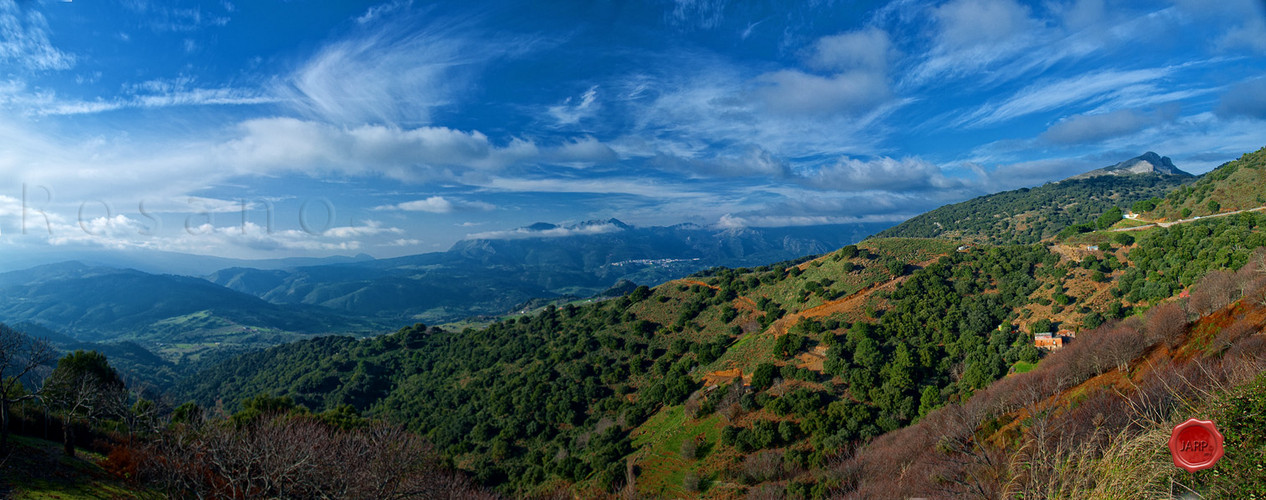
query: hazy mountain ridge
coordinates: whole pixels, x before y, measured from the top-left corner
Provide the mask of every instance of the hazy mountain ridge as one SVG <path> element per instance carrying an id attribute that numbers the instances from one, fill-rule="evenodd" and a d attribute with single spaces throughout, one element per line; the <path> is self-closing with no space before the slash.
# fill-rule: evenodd
<path id="1" fill-rule="evenodd" d="M 475 238 L 459 241 L 448 251 L 369 261 L 271 271 L 237 268 L 221 270 L 208 276 L 209 281 L 280 304 L 313 304 L 394 321 L 446 322 L 476 315 L 499 314 L 529 300 L 565 295 L 592 296 L 623 280 L 653 285 L 709 267 L 756 265 L 827 252 L 863 238 L 887 224 L 862 224 L 801 227 L 713 229 L 694 225 L 636 227 L 611 219 L 568 225 L 539 223 L 512 231 L 499 232 L 498 237 Z"/>
<path id="2" fill-rule="evenodd" d="M 0 274 L 0 295 L 7 299 L 0 303 L 0 318 L 7 322 L 34 322 L 72 335 L 81 340 L 112 340 L 124 338 L 158 340 L 180 335 L 170 323 L 171 319 L 200 314 L 217 319 L 213 323 L 300 333 L 347 332 L 366 329 L 369 323 L 318 308 L 285 308 L 249 295 L 227 289 L 202 279 L 175 275 L 155 275 L 135 270 L 91 266 L 76 262 L 67 262 Z"/>

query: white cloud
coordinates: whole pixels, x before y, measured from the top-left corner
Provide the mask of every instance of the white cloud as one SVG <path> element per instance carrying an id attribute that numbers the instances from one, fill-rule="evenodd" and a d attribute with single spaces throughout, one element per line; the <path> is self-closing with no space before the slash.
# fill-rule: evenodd
<path id="1" fill-rule="evenodd" d="M 368 220 L 362 225 L 332 227 L 321 233 L 321 236 L 340 239 L 347 239 L 357 237 L 374 236 L 386 234 L 401 234 L 405 231 L 399 228 L 383 226 L 381 222 L 373 220 Z"/>
<path id="2" fill-rule="evenodd" d="M 719 153 L 712 157 L 699 159 L 663 154 L 658 155 L 650 160 L 649 164 L 665 171 L 697 177 L 741 177 L 754 176 L 780 178 L 788 176 L 791 172 L 788 163 L 778 156 L 758 147 L 752 146 L 730 153 Z"/>
<path id="3" fill-rule="evenodd" d="M 1221 98 L 1216 110 L 1219 115 L 1230 117 L 1240 116 L 1266 120 L 1266 78 L 1257 78 L 1238 83 L 1230 88 Z"/>
<path id="4" fill-rule="evenodd" d="M 128 95 L 107 99 L 86 100 L 61 98 L 54 91 L 28 89 L 25 83 L 11 80 L 0 86 L 0 105 L 7 106 L 24 115 L 49 116 L 93 114 L 131 108 L 157 108 L 177 106 L 244 105 L 277 103 L 279 99 L 256 90 L 232 88 L 208 88 L 190 87 L 191 81 L 149 81 L 126 88 Z"/>
<path id="5" fill-rule="evenodd" d="M 821 38 L 815 43 L 808 63 L 818 69 L 839 71 L 860 68 L 879 70 L 886 70 L 890 59 L 895 56 L 894 49 L 887 33 L 878 28 L 869 28 Z"/>
<path id="6" fill-rule="evenodd" d="M 632 195 L 662 200 L 667 199 L 680 199 L 695 200 L 707 198 L 712 195 L 706 191 L 686 189 L 678 182 L 667 182 L 650 178 L 623 177 L 612 179 L 564 179 L 542 178 L 493 177 L 478 184 L 483 188 L 490 191 L 547 193 L 583 193 Z"/>
<path id="7" fill-rule="evenodd" d="M 670 23 L 680 26 L 698 27 L 704 29 L 711 29 L 717 27 L 724 19 L 724 12 L 726 5 L 725 0 L 674 0 L 673 11 L 667 16 Z"/>
<path id="8" fill-rule="evenodd" d="M 511 230 L 493 231 L 469 234 L 465 239 L 517 239 L 540 238 L 552 238 L 585 235 L 607 234 L 622 231 L 621 227 L 608 223 L 600 224 L 587 224 L 575 227 L 556 227 L 540 230 L 521 228 Z"/>
<path id="9" fill-rule="evenodd" d="M 1175 104 L 1152 112 L 1136 109 L 1122 109 L 1106 113 L 1073 115 L 1065 118 L 1054 124 L 1039 136 L 1039 139 L 1056 144 L 1082 144 L 1098 142 L 1115 137 L 1125 136 L 1149 127 L 1173 120 L 1179 111 Z"/>
<path id="10" fill-rule="evenodd" d="M 227 2 L 220 3 L 219 7 L 223 9 L 223 13 L 214 12 L 209 9 L 204 11 L 201 6 L 192 8 L 169 5 L 175 2 L 140 0 L 131 0 L 122 2 L 123 6 L 137 13 L 153 30 L 161 32 L 193 32 L 208 27 L 219 27 L 227 25 L 231 19 L 230 14 L 236 10 L 232 4 Z"/>
<path id="11" fill-rule="evenodd" d="M 597 102 L 598 86 L 592 86 L 577 99 L 569 97 L 560 105 L 552 106 L 548 109 L 549 114 L 561 125 L 574 125 L 584 119 L 595 115 L 602 107 Z"/>
<path id="12" fill-rule="evenodd" d="M 301 230 L 275 230 L 248 221 L 238 225 L 218 226 L 208 222 L 189 224 L 176 233 L 155 234 L 151 221 L 138 220 L 122 214 L 105 217 L 86 217 L 74 224 L 69 224 L 59 216 L 50 213 L 51 231 L 45 234 L 43 227 L 37 227 L 26 235 L 9 236 L 10 241 L 33 237 L 55 246 L 82 246 L 115 249 L 144 249 L 195 254 L 213 253 L 218 256 L 235 256 L 243 258 L 256 258 L 274 256 L 277 251 L 323 254 L 358 250 L 366 246 L 364 239 L 403 234 L 403 229 L 383 226 L 375 221 L 369 221 L 365 225 L 333 227 L 320 232 Z"/>
<path id="13" fill-rule="evenodd" d="M 835 162 L 821 167 L 803 176 L 802 181 L 813 187 L 843 191 L 887 190 L 896 191 L 916 191 L 934 188 L 949 188 L 959 186 L 961 182 L 945 177 L 939 167 L 919 158 L 909 157 L 898 159 L 887 157 L 882 157 L 867 161 L 851 158 L 842 158 Z"/>
<path id="14" fill-rule="evenodd" d="M 0 62 L 9 63 L 35 71 L 61 70 L 70 68 L 75 62 L 75 57 L 59 50 L 52 45 L 49 39 L 47 22 L 41 13 L 36 10 L 33 5 L 22 5 L 14 0 L 0 0 Z"/>
<path id="15" fill-rule="evenodd" d="M 1197 0 L 1175 0 L 1178 7 L 1198 24 L 1216 24 L 1222 26 L 1222 36 L 1211 40 L 1214 49 L 1221 51 L 1236 51 L 1244 49 L 1261 54 L 1266 54 L 1266 5 L 1258 0 L 1227 0 L 1212 2 Z"/>
<path id="16" fill-rule="evenodd" d="M 1028 9 L 1010 0 L 956 0 L 931 9 L 931 16 L 936 22 L 930 45 L 920 61 L 905 75 L 906 84 L 917 87 L 949 78 L 970 75 L 977 79 L 976 85 L 987 84 L 986 79 L 1019 77 L 1023 73 L 1016 73 L 1017 68 L 986 73 L 981 70 L 1024 55 L 1028 59 L 1043 59 L 1040 55 L 1034 56 L 1030 49 L 1046 34 L 1041 25 L 1030 19 Z M 921 4 L 916 4 L 920 12 L 913 14 L 921 17 L 925 15 Z"/>
<path id="17" fill-rule="evenodd" d="M 358 24 L 368 24 L 380 20 L 386 16 L 397 13 L 401 10 L 412 6 L 412 1 L 403 1 L 397 0 L 382 4 L 370 7 L 365 13 L 355 19 Z"/>
<path id="18" fill-rule="evenodd" d="M 757 77 L 757 83 L 765 84 L 757 93 L 772 112 L 780 114 L 810 114 L 859 113 L 874 109 L 892 97 L 886 79 L 882 74 L 872 71 L 850 71 L 826 77 L 806 73 L 796 70 L 782 70 Z"/>
<path id="19" fill-rule="evenodd" d="M 716 226 L 723 229 L 738 229 L 754 227 L 780 227 L 830 225 L 887 222 L 899 222 L 907 219 L 908 215 L 892 214 L 858 216 L 792 215 L 748 215 L 738 216 L 730 214 L 725 214 L 717 221 Z"/>
<path id="20" fill-rule="evenodd" d="M 385 17 L 382 22 L 365 22 L 354 34 L 327 44 L 278 86 L 275 93 L 286 98 L 297 111 L 311 117 L 342 125 L 354 125 L 368 123 L 414 126 L 431 122 L 431 111 L 436 107 L 452 104 L 472 86 L 479 70 L 489 62 L 499 58 L 510 58 L 534 50 L 544 42 L 538 38 L 507 39 L 503 36 L 477 32 L 470 22 L 450 19 L 435 20 L 418 13 Z"/>
<path id="21" fill-rule="evenodd" d="M 1173 68 L 1153 68 L 1141 70 L 1121 71 L 1112 70 L 1085 74 L 1053 81 L 1041 81 L 1026 87 L 999 103 L 991 102 L 979 107 L 977 111 L 960 119 L 956 124 L 960 126 L 978 126 L 995 124 L 1034 113 L 1049 111 L 1071 105 L 1085 105 L 1098 103 L 1136 91 L 1134 87 L 1158 80 L 1172 73 Z"/>
<path id="22" fill-rule="evenodd" d="M 482 210 L 486 211 L 496 209 L 494 205 L 478 201 L 453 200 L 440 196 L 432 196 L 425 199 L 403 202 L 392 205 L 384 205 L 373 208 L 376 210 L 415 211 L 434 213 L 449 213 L 459 210 Z"/>
<path id="23" fill-rule="evenodd" d="M 1027 8 L 1010 0 L 954 0 L 934 9 L 932 14 L 940 26 L 939 40 L 947 46 L 953 48 L 962 48 L 1001 42 L 1009 42 L 1018 34 L 1027 30 L 1033 25 Z"/>
<path id="24" fill-rule="evenodd" d="M 607 142 L 623 157 L 653 158 L 657 156 L 722 163 L 753 150 L 763 150 L 783 159 L 805 156 L 842 154 L 874 154 L 887 130 L 878 120 L 909 102 L 905 100 L 879 99 L 888 93 L 883 77 L 872 72 L 851 72 L 843 76 L 821 76 L 790 69 L 753 76 L 743 68 L 729 62 L 695 55 L 673 57 L 662 63 L 682 71 L 658 75 L 638 75 L 629 79 L 624 86 L 635 90 L 629 109 L 632 124 L 621 137 Z M 846 87 L 852 79 L 861 84 L 859 88 Z"/>
<path id="25" fill-rule="evenodd" d="M 618 155 L 611 147 L 592 137 L 585 137 L 568 140 L 555 147 L 541 149 L 539 152 L 541 161 L 553 163 L 564 164 L 568 166 L 579 167 L 611 162 L 618 160 Z"/>
<path id="26" fill-rule="evenodd" d="M 242 174 L 265 173 L 283 171 L 319 172 L 336 172 L 353 175 L 375 174 L 410 182 L 429 179 L 458 177 L 465 170 L 496 170 L 517 164 L 553 163 L 586 164 L 614 159 L 614 155 L 609 148 L 590 138 L 582 138 L 553 147 L 541 147 L 532 142 L 516 139 L 503 146 L 494 145 L 488 137 L 477 131 L 466 132 L 443 127 L 422 127 L 409 129 L 380 125 L 363 125 L 350 128 L 341 128 L 317 122 L 286 118 L 266 118 L 246 121 L 240 125 L 241 135 L 218 148 L 221 164 L 236 165 Z"/>
<path id="27" fill-rule="evenodd" d="M 1075 0 L 1070 3 L 1054 3 L 1049 5 L 1061 19 L 1063 25 L 1075 29 L 1098 27 L 1108 16 L 1103 0 Z"/>

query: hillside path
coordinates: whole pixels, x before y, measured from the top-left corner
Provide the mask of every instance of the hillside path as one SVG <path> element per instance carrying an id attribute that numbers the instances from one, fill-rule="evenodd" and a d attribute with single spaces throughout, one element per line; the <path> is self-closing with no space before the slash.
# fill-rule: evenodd
<path id="1" fill-rule="evenodd" d="M 1146 225 L 1127 228 L 1112 229 L 1108 232 L 1121 232 L 1134 231 L 1158 227 L 1166 228 L 1174 225 L 1192 222 L 1199 220 L 1228 216 L 1240 213 L 1266 210 L 1266 206 L 1249 209 L 1245 209 L 1206 216 L 1199 216 L 1191 218 L 1168 222 L 1152 222 Z M 1146 222 L 1139 219 L 1131 219 L 1142 222 Z"/>

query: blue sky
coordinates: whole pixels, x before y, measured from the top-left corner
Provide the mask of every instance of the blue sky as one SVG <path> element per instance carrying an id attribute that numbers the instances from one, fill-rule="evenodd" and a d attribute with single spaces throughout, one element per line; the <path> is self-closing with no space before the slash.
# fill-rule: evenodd
<path id="1" fill-rule="evenodd" d="M 1062 178 L 1152 150 L 1196 174 L 1266 145 L 1266 6 L 1258 0 L 1148 2 L 979 0 L 864 2 L 579 1 L 575 2 L 45 1 L 0 0 L 0 249 L 18 254 L 60 249 L 150 249 L 250 258 L 366 253 L 382 257 L 441 250 L 467 236 L 497 237 L 536 221 L 563 222 L 614 217 L 639 226 L 688 222 L 719 227 L 804 225 L 902 220 L 945 203 Z"/>

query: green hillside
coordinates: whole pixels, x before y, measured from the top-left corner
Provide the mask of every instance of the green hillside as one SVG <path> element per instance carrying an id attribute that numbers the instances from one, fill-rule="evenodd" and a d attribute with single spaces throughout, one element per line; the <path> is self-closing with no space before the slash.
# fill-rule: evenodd
<path id="1" fill-rule="evenodd" d="M 843 451 L 866 445 L 933 414 L 937 408 L 965 404 L 1016 367 L 1043 373 L 1047 362 L 1032 346 L 1027 327 L 1014 331 L 1009 324 L 1051 328 L 1032 311 L 1043 302 L 1094 319 L 1053 326 L 1083 330 L 1140 312 L 1214 270 L 1236 269 L 1250 261 L 1251 246 L 1227 248 L 1218 243 L 1229 237 L 1266 244 L 1260 231 L 1266 215 L 1250 214 L 1146 231 L 1119 251 L 1125 260 L 1111 265 L 1104 284 L 1088 278 L 1105 260 L 1079 258 L 1060 246 L 979 246 L 958 251 L 950 241 L 880 238 L 809 261 L 738 270 L 719 269 L 600 303 L 557 308 L 475 330 L 448 332 L 418 326 L 366 341 L 335 337 L 294 343 L 240 357 L 186 381 L 183 393 L 201 402 L 234 401 L 259 392 L 287 395 L 318 411 L 347 404 L 403 424 L 429 438 L 451 463 L 506 494 L 537 494 L 563 488 L 594 495 L 626 486 L 629 460 L 635 465 L 635 489 L 653 495 L 727 498 L 764 488 L 813 496 L 848 487 L 827 470 Z M 1094 302 L 1075 295 L 1089 281 L 1106 287 Z M 1162 290 L 1135 276 L 1175 276 Z M 762 460 L 779 464 L 779 473 L 760 472 Z"/>
<path id="2" fill-rule="evenodd" d="M 548 308 L 543 314 L 497 323 L 481 331 L 445 332 L 416 326 L 369 341 L 333 338 L 294 343 L 241 357 L 188 380 L 186 393 L 203 403 L 266 391 L 289 396 L 317 410 L 348 404 L 408 425 L 431 439 L 456 465 L 506 492 L 539 493 L 559 483 L 606 492 L 625 481 L 626 457 L 660 447 L 663 412 L 681 412 L 704 422 L 698 431 L 722 439 L 702 445 L 730 458 L 705 466 L 690 460 L 680 465 L 703 477 L 713 477 L 744 455 L 767 449 L 800 449 L 806 463 L 821 464 L 836 449 L 902 427 L 945 400 L 956 400 L 1006 374 L 1009 364 L 1038 357 L 1023 335 L 997 329 L 1030 294 L 1059 258 L 1040 246 L 1005 247 L 957 253 L 948 242 L 927 246 L 918 240 L 876 240 L 797 266 L 776 266 L 711 274 L 583 307 Z M 884 297 L 853 312 L 801 320 L 782 334 L 780 319 L 863 289 L 879 290 Z M 711 373 L 751 366 L 748 389 L 735 388 L 728 379 L 711 388 Z M 824 363 L 801 363 L 795 356 L 819 351 L 825 347 Z M 823 286 L 823 275 L 839 276 L 838 282 Z M 647 467 L 647 481 L 663 480 Z"/>
<path id="3" fill-rule="evenodd" d="M 1138 202 L 1164 196 L 1175 188 L 1191 181 L 1191 176 L 1150 174 L 1093 177 L 1086 179 L 1070 179 L 1033 188 L 1026 188 L 987 195 L 932 210 L 879 233 L 878 237 L 944 237 L 996 244 L 1030 244 L 1054 236 L 1066 227 L 1095 222 L 1099 216 L 1113 207 L 1127 209 Z"/>
<path id="4" fill-rule="evenodd" d="M 1151 210 L 1145 211 L 1143 218 L 1150 220 L 1171 220 L 1185 219 L 1195 216 L 1206 216 L 1224 212 L 1252 209 L 1266 206 L 1266 147 L 1255 152 L 1244 154 L 1241 158 L 1223 165 L 1203 175 L 1195 182 L 1171 192 Z"/>

